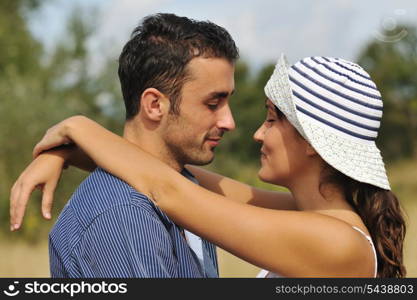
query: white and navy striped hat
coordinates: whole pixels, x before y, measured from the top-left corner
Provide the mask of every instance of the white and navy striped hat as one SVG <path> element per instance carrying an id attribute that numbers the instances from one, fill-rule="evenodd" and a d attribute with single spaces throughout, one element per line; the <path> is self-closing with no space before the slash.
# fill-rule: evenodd
<path id="1" fill-rule="evenodd" d="M 381 95 L 371 78 L 359 65 L 342 59 L 325 57 L 309 57 L 301 60 L 289 67 L 284 55 L 281 55 L 273 73 L 265 87 L 265 93 L 278 109 L 284 113 L 288 120 L 312 146 L 327 163 L 344 174 L 360 182 L 368 183 L 390 191 L 389 184 L 381 154 L 375 143 L 380 125 L 383 106 Z"/>

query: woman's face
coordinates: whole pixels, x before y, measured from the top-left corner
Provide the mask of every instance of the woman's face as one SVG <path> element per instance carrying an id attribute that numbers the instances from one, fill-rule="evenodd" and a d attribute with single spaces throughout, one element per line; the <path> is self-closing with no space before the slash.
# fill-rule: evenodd
<path id="1" fill-rule="evenodd" d="M 289 187 L 294 179 L 303 172 L 308 162 L 308 158 L 307 151 L 308 143 L 304 140 L 281 112 L 277 113 L 274 105 L 269 99 L 266 101 L 267 115 L 266 119 L 254 135 L 254 140 L 262 144 L 261 151 L 261 168 L 258 173 L 259 178 L 266 182 L 277 184 Z"/>

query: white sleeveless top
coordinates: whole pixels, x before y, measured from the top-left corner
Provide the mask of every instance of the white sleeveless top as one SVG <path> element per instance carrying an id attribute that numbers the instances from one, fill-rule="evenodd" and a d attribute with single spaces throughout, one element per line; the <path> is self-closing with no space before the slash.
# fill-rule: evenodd
<path id="1" fill-rule="evenodd" d="M 377 274 L 377 256 L 376 252 L 375 247 L 372 240 L 370 236 L 366 235 L 362 230 L 355 226 L 352 226 L 352 227 L 363 235 L 369 242 L 373 251 L 374 257 L 375 266 L 374 271 L 374 276 L 372 277 L 376 278 Z M 281 278 L 284 277 L 280 275 L 266 270 L 261 270 L 257 276 L 255 277 L 260 278 Z"/>

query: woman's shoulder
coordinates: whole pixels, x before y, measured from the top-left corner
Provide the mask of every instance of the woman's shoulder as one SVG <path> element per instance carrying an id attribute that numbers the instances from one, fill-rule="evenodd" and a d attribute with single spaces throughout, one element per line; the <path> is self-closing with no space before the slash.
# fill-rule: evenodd
<path id="1" fill-rule="evenodd" d="M 335 271 L 342 270 L 345 277 L 351 274 L 356 277 L 362 276 L 369 277 L 373 276 L 375 263 L 374 254 L 372 247 L 369 242 L 367 229 L 359 217 L 354 213 L 339 212 L 310 212 L 311 223 L 304 225 L 313 228 L 305 230 L 313 230 L 315 238 L 310 239 L 311 247 L 318 259 L 331 261 Z M 359 231 L 355 228 L 361 229 Z"/>

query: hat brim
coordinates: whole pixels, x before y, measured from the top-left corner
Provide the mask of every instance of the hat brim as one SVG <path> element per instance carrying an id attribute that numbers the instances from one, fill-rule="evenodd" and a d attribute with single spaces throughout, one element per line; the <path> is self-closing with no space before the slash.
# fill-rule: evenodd
<path id="1" fill-rule="evenodd" d="M 298 119 L 303 129 L 308 141 L 321 157 L 325 161 L 334 168 L 346 175 L 360 182 L 367 183 L 390 191 L 390 187 L 382 157 L 379 150 L 374 142 L 364 143 L 358 143 L 352 140 L 343 138 L 338 134 L 327 129 L 313 119 L 309 118 L 301 113 L 298 113 Z"/>

